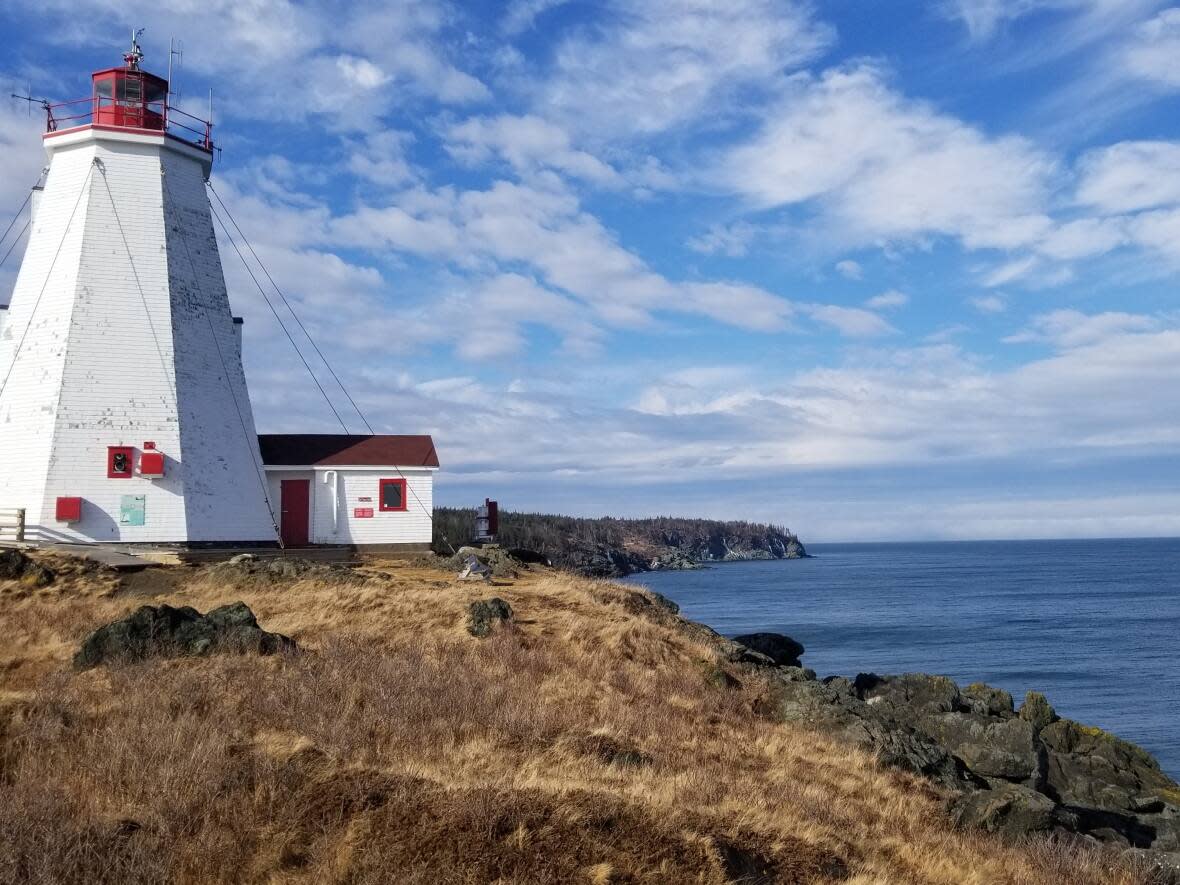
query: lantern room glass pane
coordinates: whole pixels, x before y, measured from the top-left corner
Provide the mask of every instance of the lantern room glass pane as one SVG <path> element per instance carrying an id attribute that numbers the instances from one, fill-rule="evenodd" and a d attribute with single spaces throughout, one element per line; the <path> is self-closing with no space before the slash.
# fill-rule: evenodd
<path id="1" fill-rule="evenodd" d="M 95 81 L 95 95 L 100 98 L 105 98 L 109 99 L 113 97 L 113 80 L 111 77 Z"/>
<path id="2" fill-rule="evenodd" d="M 139 78 L 125 77 L 119 79 L 118 100 L 133 104 L 139 104 L 142 100 L 142 83 Z"/>

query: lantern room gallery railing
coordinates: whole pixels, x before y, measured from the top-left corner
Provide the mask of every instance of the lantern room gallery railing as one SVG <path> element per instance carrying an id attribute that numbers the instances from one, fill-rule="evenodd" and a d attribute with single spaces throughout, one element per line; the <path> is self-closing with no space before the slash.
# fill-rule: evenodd
<path id="1" fill-rule="evenodd" d="M 42 105 L 46 113 L 46 133 L 57 133 L 92 125 L 101 125 L 163 132 L 207 151 L 213 151 L 212 123 L 163 102 L 133 102 L 101 96 L 94 96 L 55 104 L 45 101 Z"/>

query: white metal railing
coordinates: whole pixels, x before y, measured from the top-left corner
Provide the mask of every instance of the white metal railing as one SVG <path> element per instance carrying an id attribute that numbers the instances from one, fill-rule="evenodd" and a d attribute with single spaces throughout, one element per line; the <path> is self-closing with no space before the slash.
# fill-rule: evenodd
<path id="1" fill-rule="evenodd" d="M 19 543 L 25 541 L 26 513 L 25 508 L 0 508 L 0 540 L 13 540 Z"/>

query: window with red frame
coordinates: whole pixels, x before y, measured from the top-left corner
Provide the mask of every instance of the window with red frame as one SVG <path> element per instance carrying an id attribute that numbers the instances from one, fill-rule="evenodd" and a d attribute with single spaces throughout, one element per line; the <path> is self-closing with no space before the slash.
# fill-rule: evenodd
<path id="1" fill-rule="evenodd" d="M 133 474 L 134 448 L 130 447 L 108 447 L 108 459 L 107 466 L 109 478 L 131 478 Z"/>
<path id="2" fill-rule="evenodd" d="M 406 492 L 406 481 L 403 477 L 396 479 L 380 479 L 379 498 L 381 512 L 394 511 L 407 511 Z"/>

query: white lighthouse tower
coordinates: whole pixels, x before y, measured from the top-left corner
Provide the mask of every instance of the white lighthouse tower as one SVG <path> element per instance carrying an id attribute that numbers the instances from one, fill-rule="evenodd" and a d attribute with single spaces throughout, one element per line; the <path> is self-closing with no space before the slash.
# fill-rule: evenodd
<path id="1" fill-rule="evenodd" d="M 168 106 L 168 82 L 140 69 L 141 52 L 135 41 L 122 66 L 93 73 L 90 97 L 49 107 L 44 144 L 50 161 L 36 200 L 27 249 L 0 333 L 0 508 L 24 508 L 27 540 L 34 542 L 188 544 L 275 543 L 276 536 L 241 359 L 239 334 L 230 310 L 206 189 L 213 153 L 210 125 Z"/>

